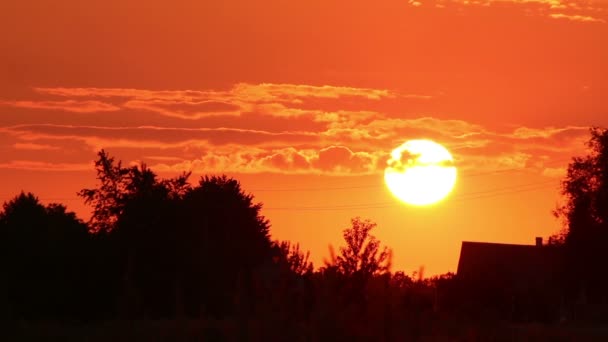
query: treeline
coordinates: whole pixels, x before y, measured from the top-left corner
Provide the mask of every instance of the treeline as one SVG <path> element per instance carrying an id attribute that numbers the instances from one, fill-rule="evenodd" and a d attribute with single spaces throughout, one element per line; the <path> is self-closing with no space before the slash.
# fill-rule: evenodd
<path id="1" fill-rule="evenodd" d="M 260 214 L 261 204 L 253 202 L 253 196 L 244 192 L 237 180 L 223 176 L 203 176 L 196 185 L 189 183 L 189 173 L 170 179 L 161 179 L 145 165 L 125 167 L 102 150 L 95 164 L 98 182 L 95 188 L 82 190 L 78 193 L 93 209 L 92 219 L 86 224 L 60 204 L 43 205 L 32 193 L 22 193 L 4 205 L 0 215 L 0 311 L 3 319 L 86 321 L 125 319 L 149 319 L 202 318 L 240 322 L 243 334 L 252 333 L 246 326 L 253 320 L 258 328 L 274 334 L 302 334 L 303 329 L 313 329 L 318 334 L 345 336 L 345 330 L 357 336 L 385 333 L 385 320 L 436 310 L 437 298 L 434 281 L 410 278 L 402 272 L 390 273 L 391 251 L 371 234 L 375 224 L 371 221 L 355 218 L 344 232 L 344 245 L 318 270 L 314 270 L 308 253 L 288 241 L 273 241 L 269 233 L 270 223 Z"/>
<path id="2" fill-rule="evenodd" d="M 86 223 L 60 204 L 43 205 L 33 194 L 22 193 L 6 203 L 0 213 L 0 318 L 7 320 L 57 320 L 79 323 L 89 322 L 169 319 L 230 322 L 230 335 L 235 340 L 293 340 L 402 340 L 432 335 L 461 334 L 467 320 L 493 322 L 524 320 L 551 323 L 577 318 L 575 305 L 589 303 L 606 308 L 608 278 L 603 270 L 608 242 L 608 130 L 591 129 L 589 156 L 573 159 L 561 187 L 566 202 L 555 213 L 564 220 L 564 231 L 549 240 L 564 258 L 556 282 L 518 299 L 530 302 L 515 316 L 513 293 L 503 285 L 500 270 L 482 276 L 477 284 L 465 284 L 452 274 L 428 279 L 391 271 L 391 251 L 372 235 L 375 223 L 355 217 L 343 233 L 343 245 L 318 269 L 314 269 L 308 253 L 288 241 L 272 241 L 269 222 L 260 213 L 262 206 L 243 190 L 237 180 L 224 176 L 203 176 L 193 185 L 188 174 L 162 180 L 145 165 L 125 167 L 102 150 L 95 164 L 98 182 L 95 188 L 81 190 L 79 194 L 93 209 L 92 219 Z"/>

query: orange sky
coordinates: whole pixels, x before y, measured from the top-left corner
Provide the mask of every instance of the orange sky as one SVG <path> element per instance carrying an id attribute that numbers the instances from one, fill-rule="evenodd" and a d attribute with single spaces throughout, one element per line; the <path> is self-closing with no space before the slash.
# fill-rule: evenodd
<path id="1" fill-rule="evenodd" d="M 7 200 L 22 189 L 37 193 L 45 202 L 58 200 L 88 219 L 89 211 L 74 194 L 80 189 L 95 184 L 92 161 L 101 147 L 126 162 L 144 161 L 164 176 L 191 169 L 197 179 L 202 173 L 225 173 L 236 178 L 266 206 L 263 212 L 271 221 L 273 238 L 296 241 L 311 252 L 317 267 L 328 255 L 327 244 L 340 245 L 342 231 L 356 215 L 377 221 L 376 235 L 394 250 L 394 270 L 413 271 L 424 264 L 427 275 L 455 271 L 462 240 L 532 243 L 535 236 L 549 236 L 561 226 L 550 214 L 559 199 L 557 185 L 570 157 L 583 153 L 589 125 L 608 125 L 608 1 L 527 0 L 446 1 L 404 0 L 350 1 L 341 0 L 179 1 L 107 0 L 10 0 L 0 3 L 0 200 Z M 388 152 L 405 140 L 428 137 L 445 145 L 454 155 L 460 176 L 453 194 L 439 205 L 423 208 L 408 207 L 395 200 L 384 187 L 382 173 Z"/>

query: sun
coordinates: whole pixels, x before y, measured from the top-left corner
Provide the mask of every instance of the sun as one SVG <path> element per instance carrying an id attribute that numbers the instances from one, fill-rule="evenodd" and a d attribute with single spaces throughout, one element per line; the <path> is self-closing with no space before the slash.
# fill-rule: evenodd
<path id="1" fill-rule="evenodd" d="M 445 147 L 431 140 L 410 140 L 393 150 L 384 173 L 385 183 L 394 196 L 408 204 L 422 206 L 435 203 L 446 197 L 454 187 L 457 176 L 457 170 L 453 162 L 453 157 Z"/>

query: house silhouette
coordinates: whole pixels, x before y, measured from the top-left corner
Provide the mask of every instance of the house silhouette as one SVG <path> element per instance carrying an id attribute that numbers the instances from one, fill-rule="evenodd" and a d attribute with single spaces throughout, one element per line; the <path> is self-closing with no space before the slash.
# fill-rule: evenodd
<path id="1" fill-rule="evenodd" d="M 480 312 L 496 315 L 506 319 L 526 321 L 533 320 L 553 320 L 558 316 L 562 301 L 559 287 L 561 274 L 560 267 L 563 260 L 563 249 L 556 246 L 550 245 L 543 245 L 542 238 L 536 238 L 536 244 L 527 245 L 463 241 L 456 276 L 459 282 L 464 306 Z"/>

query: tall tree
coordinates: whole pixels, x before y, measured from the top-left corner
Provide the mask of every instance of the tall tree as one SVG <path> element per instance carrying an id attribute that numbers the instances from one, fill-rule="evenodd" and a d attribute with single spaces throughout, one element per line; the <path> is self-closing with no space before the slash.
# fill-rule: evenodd
<path id="1" fill-rule="evenodd" d="M 122 167 L 122 161 L 117 161 L 102 149 L 98 154 L 98 158 L 95 162 L 98 184 L 96 188 L 83 189 L 77 194 L 85 200 L 85 204 L 93 206 L 93 210 L 89 225 L 92 231 L 106 233 L 111 231 L 116 227 L 119 220 L 123 215 L 128 205 L 132 205 L 134 200 L 141 200 L 151 196 L 163 196 L 167 198 L 182 198 L 190 188 L 188 181 L 190 173 L 185 173 L 175 178 L 164 180 L 159 180 L 154 172 L 143 163 L 132 167 Z"/>
<path id="2" fill-rule="evenodd" d="M 176 233 L 177 205 L 191 188 L 188 182 L 189 173 L 185 173 L 175 178 L 162 180 L 149 168 L 144 164 L 123 168 L 121 161 L 117 161 L 102 149 L 95 164 L 98 182 L 95 188 L 80 190 L 79 195 L 94 208 L 89 224 L 96 240 L 106 246 L 96 250 L 105 261 L 101 266 L 106 278 L 107 291 L 115 289 L 115 297 L 121 294 L 121 299 L 116 304 L 124 314 L 167 315 L 170 310 L 169 293 L 175 278 L 175 271 L 178 267 Z"/>
<path id="3" fill-rule="evenodd" d="M 269 231 L 270 227 L 268 220 L 260 213 L 263 204 L 253 202 L 253 196 L 244 192 L 237 180 L 224 176 L 206 176 L 201 178 L 199 184 L 186 194 L 180 209 L 179 225 L 182 246 L 181 250 L 191 256 L 184 262 L 184 266 L 192 270 L 186 282 L 192 287 L 188 290 L 194 298 L 198 296 L 198 300 L 189 300 L 190 312 L 195 315 L 204 310 L 213 315 L 223 315 L 232 309 L 232 302 L 236 286 L 239 281 L 249 282 L 255 268 L 271 258 L 272 251 Z M 199 292 L 202 287 L 204 293 Z"/>
<path id="4" fill-rule="evenodd" d="M 272 250 L 269 233 L 270 223 L 260 214 L 261 204 L 253 202 L 253 196 L 244 192 L 237 180 L 224 176 L 204 176 L 195 187 L 188 183 L 188 173 L 172 179 L 162 180 L 144 164 L 125 168 L 102 150 L 99 154 L 96 163 L 98 186 L 92 189 L 84 189 L 79 193 L 93 208 L 91 223 L 96 236 L 108 236 L 109 258 L 115 262 L 115 274 L 109 274 L 110 278 L 120 278 L 116 282 L 123 299 L 118 301 L 127 315 L 166 315 L 173 311 L 181 312 L 182 308 L 191 315 L 198 316 L 205 312 L 214 315 L 222 315 L 232 311 L 235 292 L 241 282 L 251 283 L 252 272 L 272 256 Z"/>
<path id="5" fill-rule="evenodd" d="M 123 168 L 121 161 L 115 163 L 114 158 L 102 149 L 98 154 L 98 158 L 95 162 L 95 167 L 99 184 L 97 188 L 81 190 L 78 195 L 84 198 L 85 204 L 89 204 L 93 206 L 93 212 L 89 224 L 90 227 L 93 232 L 110 232 L 115 226 L 118 219 L 124 210 L 125 198 L 128 195 L 126 179 L 129 172 L 129 168 Z"/>
<path id="6" fill-rule="evenodd" d="M 584 288 L 592 292 L 608 284 L 608 278 L 601 270 L 605 265 L 605 261 L 608 257 L 608 193 L 608 130 L 595 127 L 590 129 L 591 136 L 587 144 L 589 151 L 588 155 L 581 157 L 575 157 L 569 165 L 566 177 L 562 182 L 561 192 L 565 199 L 565 203 L 556 209 L 555 215 L 563 220 L 565 228 L 563 238 L 568 251 L 569 271 L 575 279 L 583 283 Z"/>
<path id="7" fill-rule="evenodd" d="M 335 259 L 336 265 L 341 272 L 346 275 L 360 274 L 368 276 L 390 271 L 391 261 L 391 251 L 385 245 L 381 250 L 380 241 L 370 232 L 378 225 L 367 219 L 366 220 L 356 217 L 351 220 L 351 227 L 344 230 L 343 236 L 347 246 L 340 247 L 340 254 Z"/>

